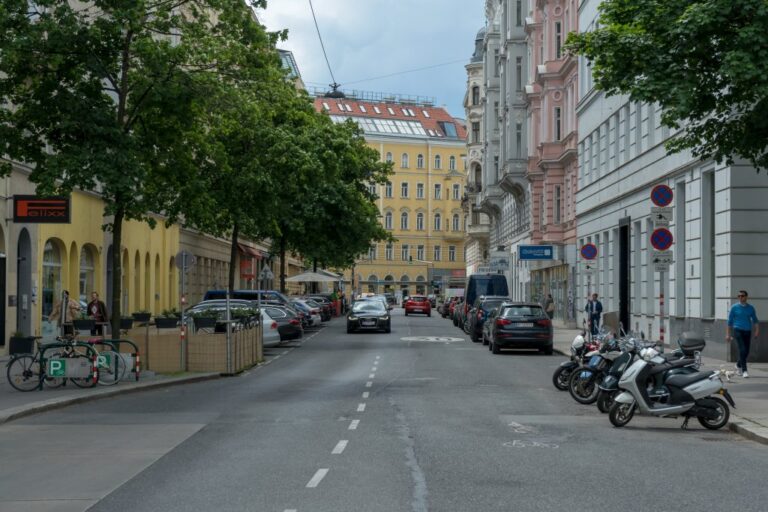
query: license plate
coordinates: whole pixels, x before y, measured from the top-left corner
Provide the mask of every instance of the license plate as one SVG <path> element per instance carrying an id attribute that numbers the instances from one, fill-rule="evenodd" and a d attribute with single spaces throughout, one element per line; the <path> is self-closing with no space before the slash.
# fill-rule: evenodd
<path id="1" fill-rule="evenodd" d="M 527 328 L 533 327 L 533 323 L 529 322 L 521 322 L 513 324 L 516 327 L 522 328 L 529 327 Z"/>
<path id="2" fill-rule="evenodd" d="M 363 320 L 361 323 L 366 326 L 375 325 L 377 321 L 373 320 Z"/>

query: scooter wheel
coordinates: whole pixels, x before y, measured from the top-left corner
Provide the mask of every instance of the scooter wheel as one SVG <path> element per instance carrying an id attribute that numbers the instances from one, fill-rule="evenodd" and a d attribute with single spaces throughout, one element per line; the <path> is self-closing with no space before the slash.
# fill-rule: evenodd
<path id="1" fill-rule="evenodd" d="M 635 403 L 629 404 L 615 401 L 609 412 L 609 420 L 615 427 L 619 428 L 628 424 L 634 416 L 636 405 Z"/>
<path id="2" fill-rule="evenodd" d="M 599 390 L 598 381 L 598 375 L 592 370 L 581 367 L 574 370 L 570 375 L 568 389 L 572 397 L 579 403 L 585 405 L 593 404 L 597 399 Z"/>
<path id="3" fill-rule="evenodd" d="M 572 368 L 561 366 L 559 366 L 555 371 L 552 377 L 553 384 L 555 388 L 561 391 L 565 391 L 568 390 L 568 385 L 570 376 L 572 372 Z"/>
<path id="4" fill-rule="evenodd" d="M 603 391 L 601 390 L 598 395 L 598 398 L 596 403 L 598 410 L 602 413 L 608 413 L 610 410 L 614 402 L 615 392 L 611 391 Z"/>
<path id="5" fill-rule="evenodd" d="M 727 424 L 730 416 L 730 410 L 728 405 L 722 400 L 710 397 L 708 402 L 716 403 L 716 408 L 718 413 L 718 417 L 714 419 L 710 419 L 701 417 L 697 417 L 700 424 L 704 427 L 711 430 L 716 430 L 721 428 Z"/>

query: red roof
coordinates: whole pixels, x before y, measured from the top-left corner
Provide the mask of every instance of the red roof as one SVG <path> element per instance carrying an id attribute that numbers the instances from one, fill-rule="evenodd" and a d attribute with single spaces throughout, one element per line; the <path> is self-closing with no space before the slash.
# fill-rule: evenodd
<path id="1" fill-rule="evenodd" d="M 318 112 L 325 112 L 331 115 L 351 117 L 362 117 L 420 122 L 427 134 L 431 131 L 436 134 L 434 138 L 447 138 L 446 134 L 439 123 L 450 123 L 454 125 L 459 139 L 467 140 L 467 133 L 463 124 L 451 116 L 444 108 L 431 106 L 430 107 L 411 104 L 361 101 L 344 98 L 335 98 L 317 97 L 314 101 L 315 107 Z M 377 107 L 380 112 L 375 112 Z"/>

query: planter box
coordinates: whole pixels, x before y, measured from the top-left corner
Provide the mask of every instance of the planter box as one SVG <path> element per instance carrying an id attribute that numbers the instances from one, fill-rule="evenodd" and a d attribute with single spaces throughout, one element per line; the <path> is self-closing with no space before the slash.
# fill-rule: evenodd
<path id="1" fill-rule="evenodd" d="M 174 316 L 175 317 L 155 317 L 155 324 L 158 329 L 165 328 L 175 328 L 178 326 L 180 319 Z"/>
<path id="2" fill-rule="evenodd" d="M 34 345 L 35 337 L 11 337 L 9 340 L 9 355 L 22 354 L 32 354 L 34 351 Z"/>
<path id="3" fill-rule="evenodd" d="M 128 330 L 132 328 L 134 319 L 132 318 L 121 318 L 120 323 L 120 329 L 123 330 Z"/>
<path id="4" fill-rule="evenodd" d="M 80 331 L 87 331 L 89 334 L 95 327 L 95 320 L 91 319 L 77 319 L 73 321 L 73 325 L 75 330 Z"/>
<path id="5" fill-rule="evenodd" d="M 196 329 L 207 328 L 215 328 L 219 318 L 211 317 L 195 317 L 193 319 L 194 325 Z"/>
<path id="6" fill-rule="evenodd" d="M 151 317 L 151 313 L 133 313 L 132 316 L 133 320 L 144 323 L 150 322 L 149 321 Z"/>

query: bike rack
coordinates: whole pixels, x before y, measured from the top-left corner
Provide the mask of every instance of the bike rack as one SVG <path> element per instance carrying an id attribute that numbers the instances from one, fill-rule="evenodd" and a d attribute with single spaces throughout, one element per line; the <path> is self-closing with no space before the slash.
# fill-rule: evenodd
<path id="1" fill-rule="evenodd" d="M 140 352 L 138 346 L 133 341 L 126 339 L 105 339 L 103 340 L 99 339 L 99 344 L 103 344 L 112 346 L 114 350 L 118 352 L 126 360 L 130 358 L 132 367 L 130 371 L 135 374 L 135 382 L 140 380 L 141 367 Z M 124 343 L 130 345 L 134 352 L 126 352 L 124 353 L 120 351 L 120 345 Z"/>
<path id="2" fill-rule="evenodd" d="M 40 364 L 41 368 L 46 370 L 40 372 L 40 380 L 38 384 L 38 390 L 42 391 L 44 379 L 47 375 L 47 359 L 44 354 L 49 350 L 56 349 L 65 349 L 75 347 L 84 347 L 86 350 L 91 360 L 91 370 L 90 375 L 98 383 L 98 363 L 97 359 L 98 355 L 97 351 L 93 348 L 91 343 L 78 341 L 71 342 L 56 342 L 43 344 L 39 346 L 40 358 Z"/>

